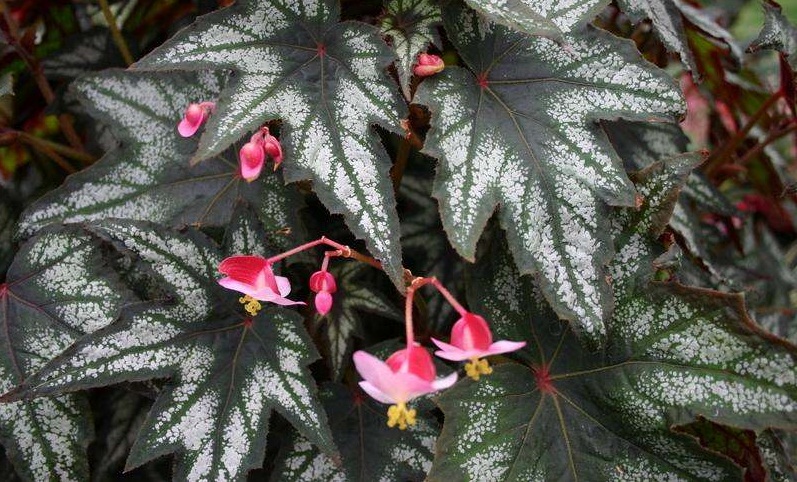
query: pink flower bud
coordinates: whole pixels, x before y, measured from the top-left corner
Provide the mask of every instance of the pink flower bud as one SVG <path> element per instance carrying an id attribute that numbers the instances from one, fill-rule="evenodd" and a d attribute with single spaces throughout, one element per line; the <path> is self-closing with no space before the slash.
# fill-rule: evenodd
<path id="1" fill-rule="evenodd" d="M 278 139 L 270 134 L 266 128 L 263 138 L 263 146 L 266 154 L 273 159 L 274 163 L 274 171 L 278 168 L 282 161 L 283 157 L 282 152 L 281 145 Z"/>
<path id="2" fill-rule="evenodd" d="M 243 145 L 239 152 L 239 162 L 241 175 L 246 181 L 251 182 L 258 178 L 263 167 L 265 159 L 265 152 L 261 143 L 250 141 Z"/>
<path id="3" fill-rule="evenodd" d="M 431 54 L 421 53 L 418 57 L 418 62 L 412 71 L 416 76 L 423 77 L 432 75 L 440 72 L 444 69 L 445 65 L 443 61 L 439 56 Z"/>
<path id="4" fill-rule="evenodd" d="M 209 116 L 211 112 L 215 109 L 215 103 L 211 102 L 203 102 L 198 104 L 194 103 L 189 104 L 186 110 L 183 118 L 178 125 L 178 132 L 183 137 L 192 137 Z"/>
<path id="5" fill-rule="evenodd" d="M 321 291 L 315 295 L 314 301 L 317 312 L 321 315 L 326 315 L 331 309 L 333 302 L 333 297 L 329 292 L 325 291 Z"/>
<path id="6" fill-rule="evenodd" d="M 317 293 L 319 292 L 326 291 L 330 293 L 333 293 L 337 291 L 336 281 L 333 275 L 326 271 L 318 271 L 311 275 L 309 283 L 311 290 Z"/>
<path id="7" fill-rule="evenodd" d="M 333 301 L 332 293 L 337 291 L 336 281 L 333 275 L 326 271 L 322 270 L 316 272 L 311 276 L 309 281 L 310 289 L 316 293 L 315 300 L 316 309 L 320 315 L 326 315 L 331 309 Z"/>

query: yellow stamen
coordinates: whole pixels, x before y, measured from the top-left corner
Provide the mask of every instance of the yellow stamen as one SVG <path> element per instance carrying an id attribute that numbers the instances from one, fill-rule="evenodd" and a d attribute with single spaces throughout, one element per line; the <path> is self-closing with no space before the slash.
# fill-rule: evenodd
<path id="1" fill-rule="evenodd" d="M 474 358 L 469 362 L 465 364 L 465 370 L 467 375 L 475 381 L 478 381 L 481 375 L 487 375 L 492 374 L 493 370 L 486 359 L 482 359 Z"/>
<path id="2" fill-rule="evenodd" d="M 250 315 L 255 316 L 262 309 L 262 305 L 259 301 L 248 295 L 239 298 L 239 302 L 243 304 L 245 309 Z"/>
<path id="3" fill-rule="evenodd" d="M 400 430 L 405 430 L 410 425 L 416 425 L 416 410 L 412 409 L 408 410 L 405 403 L 402 402 L 395 405 L 390 406 L 388 410 L 388 419 L 387 423 L 388 427 L 394 427 L 397 425 Z"/>

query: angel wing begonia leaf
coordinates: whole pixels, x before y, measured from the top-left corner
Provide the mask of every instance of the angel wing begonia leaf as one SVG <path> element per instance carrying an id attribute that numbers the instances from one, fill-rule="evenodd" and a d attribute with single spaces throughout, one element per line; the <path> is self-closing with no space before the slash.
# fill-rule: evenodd
<path id="1" fill-rule="evenodd" d="M 604 269 L 612 253 L 603 201 L 633 206 L 635 192 L 606 136 L 595 121 L 602 118 L 669 119 L 681 112 L 682 100 L 672 78 L 642 60 L 632 44 L 591 28 L 578 37 L 568 37 L 568 49 L 551 40 L 515 33 L 502 26 L 487 23 L 474 12 L 463 8 L 446 8 L 443 23 L 469 69 L 451 67 L 420 85 L 417 102 L 430 106 L 432 122 L 424 150 L 440 159 L 434 190 L 448 237 L 460 254 L 473 260 L 477 240 L 496 207 L 500 204 L 499 220 L 506 230 L 512 251 L 522 273 L 536 272 L 546 296 L 560 315 L 573 321 L 580 332 L 593 342 L 602 340 L 612 301 Z"/>
<path id="2" fill-rule="evenodd" d="M 0 391 L 5 392 L 15 387 L 83 335 L 110 324 L 129 295 L 116 278 L 109 275 L 112 271 L 100 254 L 99 242 L 77 229 L 48 229 L 22 246 L 8 272 L 6 282 L 0 285 L 0 316 L 2 347 L 0 351 Z M 26 480 L 51 480 L 80 481 L 87 480 L 89 467 L 86 450 L 92 435 L 91 413 L 83 395 L 66 395 L 0 404 L 0 438 L 19 475 Z"/>
<path id="3" fill-rule="evenodd" d="M 608 4 L 610 0 L 555 0 L 543 2 L 536 0 L 466 0 L 468 5 L 484 14 L 492 20 L 533 35 L 545 35 L 555 38 L 577 29 L 590 21 Z"/>
<path id="4" fill-rule="evenodd" d="M 300 482 L 337 481 L 397 481 L 418 482 L 423 481 L 431 466 L 434 442 L 439 432 L 438 422 L 426 412 L 421 412 L 418 417 L 418 423 L 405 430 L 392 429 L 385 424 L 384 407 L 361 392 L 353 393 L 343 385 L 329 384 L 322 388 L 322 395 L 336 443 L 341 453 L 341 461 L 337 463 L 322 453 L 304 437 L 295 434 L 278 460 L 273 480 Z"/>
<path id="5" fill-rule="evenodd" d="M 439 5 L 429 0 L 392 0 L 386 4 L 386 11 L 381 22 L 382 33 L 390 38 L 392 48 L 398 57 L 397 68 L 400 84 L 406 98 L 410 98 L 409 82 L 413 66 L 417 61 L 418 54 L 425 51 L 431 44 L 442 49 L 442 43 L 438 30 L 442 23 Z"/>
<path id="6" fill-rule="evenodd" d="M 285 160 L 284 165 L 286 181 L 312 180 L 319 198 L 331 212 L 343 215 L 352 233 L 365 240 L 371 253 L 384 263 L 386 271 L 397 286 L 403 287 L 400 249 L 397 238 L 398 223 L 392 186 L 388 176 L 390 162 L 371 126 L 377 123 L 398 133 L 406 108 L 385 69 L 394 59 L 375 27 L 352 21 L 339 23 L 339 6 L 336 0 L 269 1 L 238 1 L 232 6 L 201 18 L 136 64 L 139 69 L 233 69 L 235 76 L 222 93 L 213 116 L 208 121 L 194 159 L 203 160 L 216 155 L 268 120 L 282 118 L 281 141 Z"/>
<path id="7" fill-rule="evenodd" d="M 158 396 L 130 453 L 127 465 L 130 469 L 165 454 L 177 452 L 174 480 L 243 480 L 248 470 L 262 465 L 270 415 L 275 409 L 305 436 L 327 453 L 334 452 L 332 439 L 307 364 L 318 357 L 297 313 L 278 307 L 265 309 L 253 318 L 247 317 L 238 300 L 239 294 L 223 288 L 216 282 L 218 263 L 228 254 L 262 252 L 263 233 L 252 220 L 243 217 L 230 228 L 239 231 L 228 236 L 225 253 L 198 231 L 175 232 L 148 224 L 113 220 L 96 225 L 98 230 L 142 259 L 172 292 L 172 302 L 156 302 L 126 311 L 120 321 L 83 339 L 28 380 L 16 396 L 51 394 L 121 382 L 167 377 L 171 379 Z"/>
<path id="8" fill-rule="evenodd" d="M 784 54 L 787 58 L 788 62 L 793 69 L 797 70 L 797 27 L 790 22 L 783 14 L 780 5 L 774 5 L 770 2 L 764 2 L 762 5 L 765 15 L 764 26 L 756 39 L 750 45 L 749 50 L 754 51 L 765 49 L 771 49 L 776 50 Z"/>
<path id="9" fill-rule="evenodd" d="M 240 177 L 236 149 L 231 149 L 197 166 L 189 166 L 189 159 L 196 145 L 196 140 L 182 138 L 177 132 L 176 125 L 188 102 L 217 98 L 225 80 L 224 76 L 208 72 L 171 74 L 107 71 L 83 78 L 75 85 L 76 92 L 90 112 L 110 127 L 121 142 L 121 146 L 108 153 L 94 165 L 67 179 L 64 185 L 44 196 L 23 213 L 19 229 L 23 235 L 28 235 L 50 223 L 70 223 L 115 218 L 152 221 L 177 227 L 184 225 L 222 225 L 229 222 L 236 200 L 246 199 L 258 208 L 259 215 L 273 233 L 291 226 L 291 213 L 299 203 L 293 189 L 285 186 L 279 173 L 264 174 L 255 182 L 247 183 Z"/>
<path id="10" fill-rule="evenodd" d="M 740 62 L 744 54 L 731 35 L 703 11 L 681 0 L 618 0 L 619 6 L 635 23 L 646 19 L 650 19 L 659 38 L 669 50 L 678 53 L 682 61 L 693 74 L 697 71 L 694 56 L 688 43 L 685 27 L 685 20 L 691 23 L 703 33 L 725 43 L 736 60 Z"/>
<path id="11" fill-rule="evenodd" d="M 617 306 L 609 325 L 611 343 L 604 351 L 588 352 L 546 306 L 528 278 L 520 277 L 505 249 L 498 242 L 472 273 L 468 296 L 472 307 L 490 320 L 497 337 L 524 336 L 530 345 L 518 355 L 522 362 L 497 365 L 493 374 L 476 382 L 467 379 L 441 395 L 439 403 L 446 417 L 429 480 L 683 480 L 720 481 L 741 479 L 741 471 L 728 460 L 702 449 L 694 438 L 671 430 L 672 426 L 691 422 L 699 415 L 718 423 L 757 431 L 774 425 L 793 428 L 797 425 L 797 370 L 794 348 L 762 332 L 746 315 L 741 296 L 673 285 L 652 285 L 644 274 L 658 250 L 650 233 L 660 228 L 661 211 L 670 211 L 692 164 L 683 158 L 648 171 L 639 186 L 648 201 L 639 211 L 629 210 L 613 220 L 619 253 L 612 268 Z"/>
<path id="12" fill-rule="evenodd" d="M 339 379 L 348 364 L 355 338 L 362 338 L 362 322 L 370 315 L 375 315 L 388 319 L 399 321 L 403 320 L 401 311 L 368 278 L 369 266 L 359 263 L 346 261 L 333 264 L 330 270 L 337 282 L 337 292 L 335 292 L 331 311 L 325 316 L 315 314 L 313 322 L 321 332 L 330 358 L 329 363 L 333 373 L 333 378 Z"/>

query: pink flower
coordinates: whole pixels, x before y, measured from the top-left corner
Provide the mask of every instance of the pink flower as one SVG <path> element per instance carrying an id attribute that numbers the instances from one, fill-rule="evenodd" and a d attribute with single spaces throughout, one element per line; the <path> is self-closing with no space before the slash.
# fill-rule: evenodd
<path id="1" fill-rule="evenodd" d="M 283 158 L 282 153 L 281 145 L 279 141 L 275 137 L 270 134 L 267 128 L 265 128 L 265 132 L 263 136 L 263 147 L 265 152 L 274 162 L 274 171 L 278 168 L 281 163 Z"/>
<path id="2" fill-rule="evenodd" d="M 183 137 L 192 137 L 196 132 L 207 119 L 215 108 L 215 102 L 202 102 L 198 104 L 194 103 L 189 104 L 185 112 L 184 116 L 178 124 L 178 132 Z"/>
<path id="3" fill-rule="evenodd" d="M 263 127 L 251 137 L 249 142 L 243 145 L 239 152 L 239 160 L 241 175 L 246 181 L 251 182 L 258 178 L 265 162 L 266 156 L 268 156 L 274 160 L 274 170 L 280 165 L 283 159 L 281 146 L 279 142 L 275 137 L 271 135 L 267 127 Z"/>
<path id="4" fill-rule="evenodd" d="M 441 349 L 434 353 L 438 357 L 453 361 L 471 360 L 465 367 L 467 375 L 477 381 L 480 375 L 492 374 L 492 369 L 483 357 L 515 351 L 525 346 L 527 342 L 517 342 L 502 340 L 493 343 L 491 330 L 483 317 L 467 312 L 454 324 L 451 332 L 450 345 L 439 340 L 432 338 L 433 342 Z"/>
<path id="5" fill-rule="evenodd" d="M 239 300 L 245 305 L 247 311 L 254 316 L 261 308 L 259 301 L 266 301 L 281 305 L 305 304 L 284 298 L 289 294 L 291 289 L 289 280 L 281 276 L 275 276 L 267 259 L 257 256 L 236 255 L 223 259 L 218 268 L 219 272 L 227 276 L 217 281 L 220 285 L 226 288 L 240 292 L 246 295 Z"/>
<path id="6" fill-rule="evenodd" d="M 362 389 L 379 402 L 395 404 L 388 409 L 388 427 L 397 426 L 402 430 L 415 423 L 416 410 L 407 410 L 406 404 L 416 397 L 450 387 L 456 382 L 457 377 L 456 373 L 436 380 L 436 371 L 431 357 L 426 350 L 415 344 L 392 354 L 385 362 L 374 356 L 363 351 L 356 351 L 353 356 L 355 367 L 364 380 L 359 383 Z"/>
<path id="7" fill-rule="evenodd" d="M 416 76 L 423 77 L 432 75 L 440 72 L 444 69 L 445 65 L 443 61 L 439 56 L 431 54 L 421 53 L 418 57 L 418 62 L 412 71 Z"/>
<path id="8" fill-rule="evenodd" d="M 251 182 L 259 177 L 265 161 L 265 152 L 262 145 L 262 140 L 256 141 L 254 135 L 251 141 L 243 145 L 239 152 L 239 160 L 241 175 L 247 182 Z"/>
<path id="9" fill-rule="evenodd" d="M 312 291 L 316 293 L 315 300 L 315 307 L 319 314 L 326 315 L 330 310 L 332 306 L 333 300 L 332 294 L 337 291 L 336 281 L 333 275 L 325 270 L 315 272 L 310 278 L 309 284 Z"/>

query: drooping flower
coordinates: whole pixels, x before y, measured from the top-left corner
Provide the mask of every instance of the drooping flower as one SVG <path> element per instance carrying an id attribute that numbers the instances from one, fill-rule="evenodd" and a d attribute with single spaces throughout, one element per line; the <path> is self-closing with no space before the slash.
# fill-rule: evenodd
<path id="1" fill-rule="evenodd" d="M 270 134 L 268 127 L 263 127 L 253 135 L 247 143 L 243 145 L 239 152 L 239 160 L 241 175 L 246 181 L 251 182 L 258 178 L 261 172 L 267 156 L 274 160 L 274 170 L 281 164 L 283 159 L 282 150 L 279 140 Z"/>
<path id="2" fill-rule="evenodd" d="M 281 305 L 305 304 L 285 298 L 291 291 L 290 281 L 285 277 L 275 276 L 268 260 L 259 256 L 237 255 L 223 259 L 218 268 L 219 272 L 227 276 L 217 281 L 221 286 L 245 294 L 239 300 L 253 317 L 261 308 L 260 300 Z"/>
<path id="3" fill-rule="evenodd" d="M 326 315 L 331 309 L 333 302 L 332 294 L 337 291 L 337 287 L 335 279 L 333 275 L 325 270 L 321 270 L 316 272 L 310 277 L 309 284 L 312 291 L 317 293 L 314 300 L 316 309 L 320 315 Z"/>
<path id="4" fill-rule="evenodd" d="M 436 371 L 431 357 L 427 351 L 417 343 L 395 352 L 384 362 L 378 358 L 364 351 L 356 351 L 353 356 L 356 369 L 363 379 L 359 384 L 364 391 L 381 403 L 394 404 L 389 407 L 387 426 L 392 427 L 397 426 L 402 430 L 415 423 L 416 410 L 407 408 L 407 403 L 416 397 L 450 387 L 456 382 L 457 374 L 455 373 L 443 378 L 436 379 Z"/>
<path id="5" fill-rule="evenodd" d="M 207 119 L 215 108 L 215 103 L 206 101 L 206 102 L 188 104 L 184 116 L 178 124 L 178 132 L 183 137 L 192 137 L 196 132 Z"/>
<path id="6" fill-rule="evenodd" d="M 465 365 L 466 374 L 477 381 L 480 376 L 492 373 L 492 369 L 485 357 L 515 351 L 525 346 L 527 342 L 516 342 L 504 340 L 493 342 L 491 330 L 482 316 L 467 312 L 453 325 L 449 344 L 433 338 L 431 339 L 440 350 L 434 353 L 438 357 L 453 361 L 471 360 Z"/>
<path id="7" fill-rule="evenodd" d="M 263 147 L 265 152 L 274 162 L 274 171 L 278 168 L 281 163 L 283 158 L 281 144 L 277 138 L 270 134 L 267 127 L 263 135 Z"/>
<path id="8" fill-rule="evenodd" d="M 239 152 L 239 160 L 241 176 L 248 182 L 252 182 L 259 177 L 265 161 L 265 152 L 262 143 L 262 139 L 257 136 L 253 136 L 251 140 L 243 145 Z"/>
<path id="9" fill-rule="evenodd" d="M 418 61 L 413 69 L 413 73 L 417 76 L 422 77 L 429 76 L 440 72 L 446 67 L 441 57 L 431 54 L 421 53 L 418 57 Z"/>

